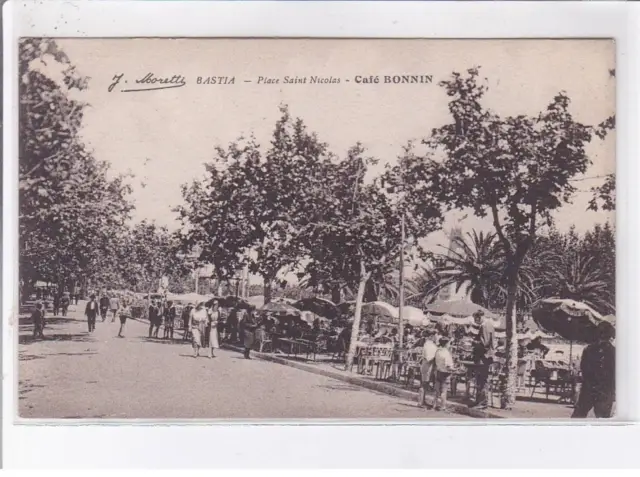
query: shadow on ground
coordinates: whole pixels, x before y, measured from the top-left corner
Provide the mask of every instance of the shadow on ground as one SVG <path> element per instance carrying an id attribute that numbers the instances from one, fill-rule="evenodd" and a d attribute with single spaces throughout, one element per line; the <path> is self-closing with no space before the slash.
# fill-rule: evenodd
<path id="1" fill-rule="evenodd" d="M 137 340 L 140 342 L 157 344 L 166 345 L 190 345 L 191 343 L 187 341 L 183 341 L 182 339 L 167 339 L 157 338 L 141 337 Z"/>
<path id="2" fill-rule="evenodd" d="M 319 385 L 315 387 L 328 390 L 347 391 L 361 391 L 365 390 L 365 388 L 357 386 L 346 384 L 329 384 L 325 385 Z"/>
<path id="3" fill-rule="evenodd" d="M 32 344 L 38 342 L 47 341 L 66 342 L 70 341 L 77 342 L 92 342 L 94 341 L 90 335 L 86 333 L 74 334 L 47 334 L 45 329 L 45 335 L 44 339 L 40 338 L 35 339 L 32 335 L 28 334 L 24 334 L 19 337 L 19 345 L 27 345 Z"/>

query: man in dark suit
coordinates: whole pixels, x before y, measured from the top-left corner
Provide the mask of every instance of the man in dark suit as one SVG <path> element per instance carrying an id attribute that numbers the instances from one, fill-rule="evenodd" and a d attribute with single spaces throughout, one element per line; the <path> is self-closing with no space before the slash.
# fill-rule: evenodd
<path id="1" fill-rule="evenodd" d="M 151 305 L 150 303 L 148 317 L 150 326 L 149 327 L 149 338 L 156 337 L 158 333 L 162 318 L 161 309 L 157 303 L 155 299 L 151 299 Z"/>
<path id="2" fill-rule="evenodd" d="M 483 409 L 488 407 L 488 395 L 489 373 L 490 367 L 493 362 L 495 351 L 495 330 L 492 321 L 485 316 L 483 311 L 479 310 L 473 315 L 476 324 L 479 325 L 480 329 L 474 345 L 474 359 L 476 366 L 476 386 L 477 390 L 476 401 L 474 406 Z"/>
<path id="3" fill-rule="evenodd" d="M 615 329 L 611 323 L 605 321 L 600 323 L 597 328 L 597 341 L 589 345 L 583 351 L 580 365 L 582 373 L 582 385 L 579 396 L 571 418 L 586 418 L 593 408 L 596 418 L 611 418 L 615 397 L 615 347 L 612 342 L 615 337 Z"/>
<path id="4" fill-rule="evenodd" d="M 99 312 L 99 305 L 97 301 L 95 295 L 91 295 L 90 300 L 87 304 L 85 310 L 85 317 L 87 315 L 89 332 L 95 331 L 96 318 Z"/>

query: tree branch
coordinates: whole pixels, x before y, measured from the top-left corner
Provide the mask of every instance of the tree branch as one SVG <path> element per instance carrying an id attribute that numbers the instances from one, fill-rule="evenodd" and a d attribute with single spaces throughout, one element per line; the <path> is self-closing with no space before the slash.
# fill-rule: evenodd
<path id="1" fill-rule="evenodd" d="M 503 228 L 498 215 L 497 205 L 494 201 L 490 206 L 492 212 L 493 222 L 497 234 L 505 249 L 505 254 L 510 258 L 513 252 L 512 253 L 511 245 L 504 233 Z"/>

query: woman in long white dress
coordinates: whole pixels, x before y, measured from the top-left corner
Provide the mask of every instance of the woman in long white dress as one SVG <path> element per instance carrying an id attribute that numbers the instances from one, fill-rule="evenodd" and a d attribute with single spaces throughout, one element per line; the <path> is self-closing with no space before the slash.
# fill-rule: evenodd
<path id="1" fill-rule="evenodd" d="M 219 349 L 218 329 L 217 329 L 220 316 L 218 302 L 214 300 L 212 307 L 209 311 L 208 315 L 209 321 L 209 340 L 210 358 L 215 358 L 214 349 Z"/>
<path id="2" fill-rule="evenodd" d="M 189 328 L 192 336 L 192 343 L 194 350 L 194 357 L 198 357 L 200 349 L 203 345 L 206 331 L 206 327 L 209 319 L 207 311 L 203 302 L 201 302 L 191 311 Z"/>

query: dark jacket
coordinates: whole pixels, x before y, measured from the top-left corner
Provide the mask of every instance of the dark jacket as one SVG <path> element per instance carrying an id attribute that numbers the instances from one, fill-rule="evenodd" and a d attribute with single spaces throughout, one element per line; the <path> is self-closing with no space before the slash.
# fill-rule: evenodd
<path id="1" fill-rule="evenodd" d="M 171 307 L 168 307 L 164 309 L 164 314 L 165 318 L 167 318 L 172 321 L 176 318 L 177 314 L 176 308 L 173 304 Z"/>
<path id="2" fill-rule="evenodd" d="M 243 331 L 244 345 L 245 348 L 251 348 L 255 341 L 255 333 L 257 326 L 257 322 L 252 312 L 247 312 L 244 318 L 241 323 L 242 333 Z"/>
<path id="3" fill-rule="evenodd" d="M 85 310 L 85 316 L 94 318 L 98 315 L 99 307 L 98 303 L 94 300 L 90 300 L 87 304 Z"/>
<path id="4" fill-rule="evenodd" d="M 108 297 L 104 296 L 100 298 L 100 302 L 99 302 L 101 310 L 102 309 L 108 309 L 110 304 L 110 301 Z"/>
<path id="5" fill-rule="evenodd" d="M 615 348 L 613 344 L 609 342 L 591 344 L 586 347 L 583 352 L 580 365 L 583 379 L 583 386 L 588 387 L 601 393 L 613 393 L 615 390 Z"/>
<path id="6" fill-rule="evenodd" d="M 162 315 L 161 314 L 160 308 L 154 305 L 150 305 L 149 308 L 149 319 L 150 323 L 155 324 L 159 323 L 161 320 Z"/>

